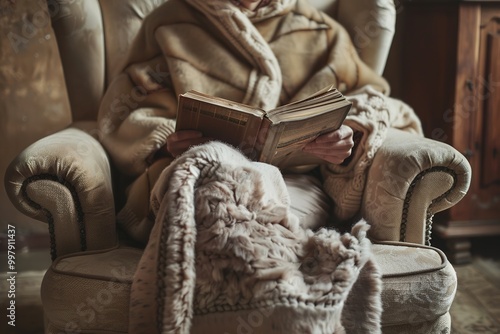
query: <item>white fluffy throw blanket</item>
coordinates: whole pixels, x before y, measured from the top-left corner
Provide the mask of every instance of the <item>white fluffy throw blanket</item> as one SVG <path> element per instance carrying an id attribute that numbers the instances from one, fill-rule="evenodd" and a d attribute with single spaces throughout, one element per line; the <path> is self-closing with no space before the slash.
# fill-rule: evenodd
<path id="1" fill-rule="evenodd" d="M 356 224 L 351 233 L 341 235 L 333 230 L 323 229 L 315 232 L 301 228 L 299 220 L 290 213 L 288 193 L 280 173 L 274 166 L 249 161 L 237 151 L 222 143 L 213 142 L 190 149 L 164 171 L 153 192 L 152 198 L 155 208 L 156 222 L 147 247 L 137 269 L 132 286 L 130 308 L 130 333 L 380 333 L 381 302 L 380 297 L 381 284 L 378 269 L 371 259 L 370 242 L 366 237 L 367 225 L 363 222 Z"/>

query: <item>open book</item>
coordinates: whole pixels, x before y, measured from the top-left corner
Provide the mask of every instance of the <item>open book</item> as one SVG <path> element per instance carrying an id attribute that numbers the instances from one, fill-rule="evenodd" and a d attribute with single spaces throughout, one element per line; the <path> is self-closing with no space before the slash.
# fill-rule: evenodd
<path id="1" fill-rule="evenodd" d="M 176 125 L 176 130 L 199 130 L 204 136 L 216 139 L 236 147 L 251 159 L 272 164 L 280 168 L 305 165 L 318 164 L 324 161 L 303 151 L 304 146 L 321 135 L 338 129 L 344 120 L 352 104 L 334 86 L 330 86 L 309 97 L 268 111 L 216 97 L 192 91 L 180 95 Z"/>

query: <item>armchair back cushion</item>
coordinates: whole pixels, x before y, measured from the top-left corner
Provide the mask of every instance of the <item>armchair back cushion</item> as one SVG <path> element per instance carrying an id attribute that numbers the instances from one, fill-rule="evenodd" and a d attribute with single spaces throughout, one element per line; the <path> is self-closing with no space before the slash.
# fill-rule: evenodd
<path id="1" fill-rule="evenodd" d="M 73 121 L 96 120 L 100 101 L 108 84 L 120 70 L 120 65 L 126 56 L 127 50 L 139 28 L 143 19 L 154 9 L 167 0 L 71 0 L 48 0 L 48 5 L 63 6 L 64 10 L 59 10 L 57 15 L 53 19 L 53 28 L 57 37 L 73 117 Z"/>
<path id="2" fill-rule="evenodd" d="M 121 70 L 130 44 L 134 38 L 145 16 L 167 0 L 47 0 L 49 7 L 59 6 L 65 10 L 58 10 L 53 19 L 53 25 L 59 48 L 73 117 L 73 121 L 96 120 L 100 101 L 108 85 Z M 392 0 L 309 0 L 316 6 L 336 18 L 349 32 L 363 60 L 379 73 L 382 73 L 392 40 L 395 22 L 395 8 Z"/>

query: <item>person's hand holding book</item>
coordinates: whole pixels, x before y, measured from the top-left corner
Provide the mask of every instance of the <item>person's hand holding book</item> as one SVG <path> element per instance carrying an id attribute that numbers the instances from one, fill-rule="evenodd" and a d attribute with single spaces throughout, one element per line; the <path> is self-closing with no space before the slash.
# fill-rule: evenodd
<path id="1" fill-rule="evenodd" d="M 305 98 L 267 110 L 199 92 L 192 90 L 179 95 L 179 102 L 176 123 L 176 131 L 189 130 L 196 130 L 208 137 L 211 137 L 239 148 L 246 156 L 252 160 L 268 163 L 284 170 L 291 167 L 302 166 L 312 166 L 328 162 L 340 165 L 351 153 L 353 146 L 353 131 L 348 126 L 340 127 L 353 104 L 332 85 L 331 85 Z M 175 140 L 167 149 L 174 157 L 188 148 L 191 141 L 200 142 L 202 137 L 198 133 L 198 137 Z"/>
<path id="2" fill-rule="evenodd" d="M 163 149 L 164 150 L 173 157 L 177 157 L 186 151 L 191 147 L 197 145 L 210 141 L 213 138 L 204 137 L 202 133 L 198 131 L 192 130 L 184 130 L 180 131 L 177 131 L 169 136 L 167 138 L 167 142 Z"/>
<path id="3" fill-rule="evenodd" d="M 330 163 L 336 164 L 340 164 L 351 155 L 352 149 L 354 147 L 353 134 L 353 130 L 348 126 L 342 125 L 338 130 L 321 135 L 313 141 L 304 146 L 303 150 L 308 153 L 316 156 Z"/>
<path id="4" fill-rule="evenodd" d="M 316 156 L 327 162 L 335 164 L 341 164 L 344 160 L 350 156 L 354 144 L 353 137 L 353 131 L 349 126 L 343 125 L 337 130 L 320 136 L 318 138 L 305 146 L 303 150 L 308 153 Z M 187 151 L 190 147 L 210 141 L 213 138 L 205 137 L 201 132 L 192 130 L 183 130 L 174 133 L 167 138 L 167 143 L 164 149 L 171 156 L 176 157 Z"/>

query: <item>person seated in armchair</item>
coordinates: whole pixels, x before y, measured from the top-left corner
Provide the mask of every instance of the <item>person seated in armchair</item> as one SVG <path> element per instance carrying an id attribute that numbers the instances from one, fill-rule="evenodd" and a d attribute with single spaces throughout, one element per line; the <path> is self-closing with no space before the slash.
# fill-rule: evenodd
<path id="1" fill-rule="evenodd" d="M 309 4 L 307 0 L 170 0 L 147 17 L 132 46 L 122 73 L 118 75 L 107 90 L 99 111 L 99 127 L 102 141 L 118 170 L 134 179 L 127 191 L 127 202 L 118 214 L 118 220 L 127 233 L 140 242 L 146 243 L 155 219 L 150 215 L 149 194 L 162 170 L 176 158 L 191 147 L 212 140 L 195 131 L 175 132 L 178 95 L 193 90 L 265 109 L 270 109 L 305 97 L 333 83 L 345 96 L 367 86 L 382 94 L 388 94 L 389 87 L 386 81 L 367 66 L 359 57 L 347 33 L 341 25 Z M 303 226 L 313 228 L 324 225 L 331 213 L 332 202 L 324 188 L 320 174 L 282 172 L 290 194 L 292 211 L 301 218 Z M 346 124 L 336 131 L 322 135 L 306 146 L 305 151 L 324 159 L 324 168 L 345 163 L 354 148 L 353 129 Z"/>

